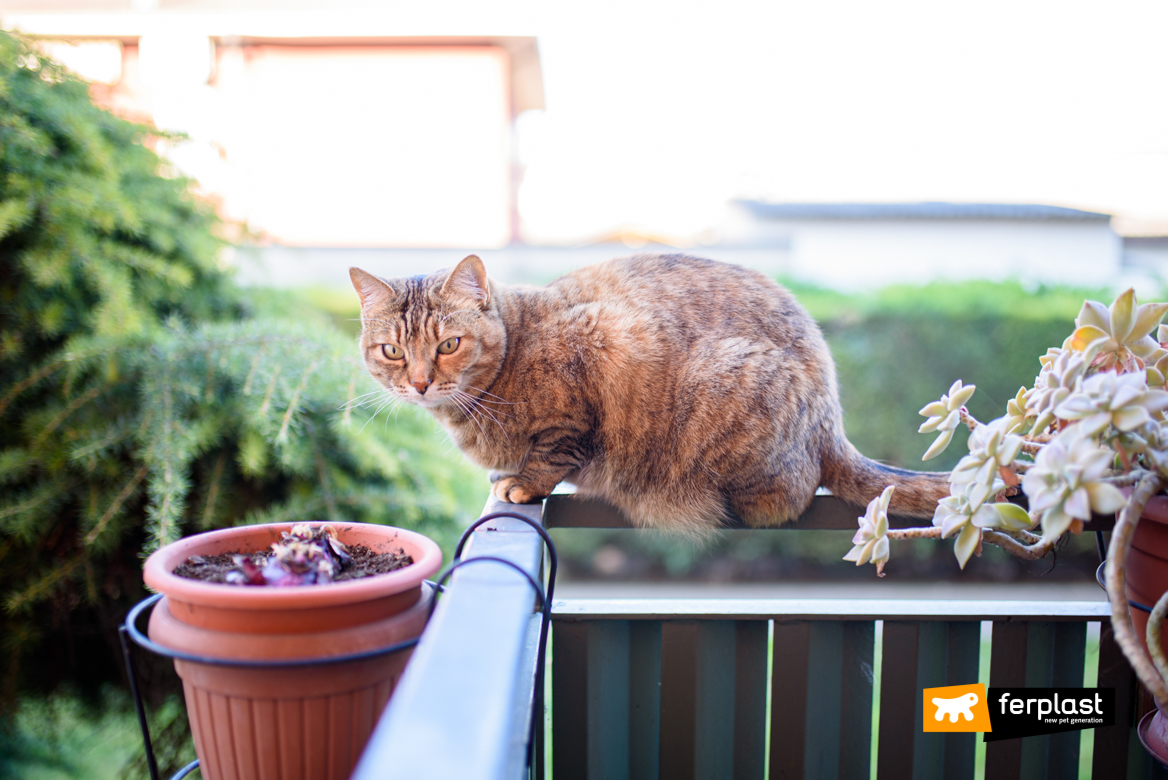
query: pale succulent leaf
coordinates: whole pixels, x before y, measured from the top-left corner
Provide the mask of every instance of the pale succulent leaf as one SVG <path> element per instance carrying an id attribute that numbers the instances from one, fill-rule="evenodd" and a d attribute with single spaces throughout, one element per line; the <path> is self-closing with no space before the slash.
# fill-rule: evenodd
<path id="1" fill-rule="evenodd" d="M 1080 327 L 1090 325 L 1106 331 L 1110 331 L 1110 316 L 1108 310 L 1102 303 L 1095 301 L 1085 301 L 1081 310 L 1075 321 L 1076 325 Z"/>
<path id="2" fill-rule="evenodd" d="M 976 550 L 981 538 L 981 530 L 971 524 L 965 526 L 962 531 L 958 536 L 954 546 L 955 555 L 962 569 Z"/>
<path id="3" fill-rule="evenodd" d="M 1085 393 L 1073 393 L 1055 407 L 1055 412 L 1059 417 L 1070 420 L 1077 419 L 1096 412 L 1095 400 Z"/>
<path id="4" fill-rule="evenodd" d="M 1094 326 L 1089 325 L 1078 328 L 1072 335 L 1071 340 L 1071 347 L 1075 350 L 1081 352 L 1085 352 L 1089 346 L 1100 340 L 1106 339 L 1110 339 L 1110 334 Z"/>
<path id="5" fill-rule="evenodd" d="M 1145 424 L 1150 418 L 1148 410 L 1141 406 L 1130 406 L 1117 411 L 1112 414 L 1112 423 L 1121 431 L 1131 431 Z"/>
<path id="6" fill-rule="evenodd" d="M 1111 422 L 1112 416 L 1110 413 L 1104 412 L 1088 416 L 1079 421 L 1076 426 L 1078 434 L 1085 437 L 1094 437 L 1106 429 Z"/>
<path id="7" fill-rule="evenodd" d="M 922 408 L 917 414 L 928 417 L 942 417 L 948 414 L 949 410 L 947 405 L 939 401 L 933 401 Z"/>
<path id="8" fill-rule="evenodd" d="M 998 454 L 998 462 L 1003 465 L 1007 465 L 1013 462 L 1018 456 L 1023 445 L 1023 441 L 1021 437 L 1012 435 L 1007 436 Z"/>
<path id="9" fill-rule="evenodd" d="M 1158 325 L 1168 310 L 1168 303 L 1147 303 L 1139 306 L 1135 322 L 1132 328 L 1132 335 L 1141 338 L 1151 333 Z"/>
<path id="10" fill-rule="evenodd" d="M 1074 518 L 1073 518 L 1059 507 L 1055 507 L 1045 511 L 1042 517 L 1043 536 L 1048 539 L 1053 539 L 1062 535 L 1069 527 Z"/>
<path id="11" fill-rule="evenodd" d="M 953 437 L 954 433 L 952 430 L 946 430 L 941 433 L 928 449 L 922 458 L 923 462 L 929 460 L 941 454 L 947 448 Z"/>
<path id="12" fill-rule="evenodd" d="M 928 419 L 919 426 L 918 433 L 930 433 L 936 431 L 939 425 L 943 420 L 944 418 L 940 416 L 935 416 Z"/>
<path id="13" fill-rule="evenodd" d="M 1089 493 L 1091 508 L 1099 514 L 1111 514 L 1119 511 L 1127 504 L 1127 499 L 1121 491 L 1112 484 L 1097 482 L 1086 485 L 1086 489 Z"/>
<path id="14" fill-rule="evenodd" d="M 1118 344 L 1123 344 L 1131 333 L 1135 320 L 1135 314 L 1134 310 L 1135 298 L 1134 288 L 1130 288 L 1119 296 L 1118 296 L 1109 309 L 1111 321 L 1111 335 Z"/>
<path id="15" fill-rule="evenodd" d="M 1125 346 L 1134 354 L 1146 362 L 1154 362 L 1156 352 L 1160 348 L 1158 343 L 1150 337 L 1145 337 L 1131 341 Z"/>
<path id="16" fill-rule="evenodd" d="M 1156 412 L 1168 409 L 1168 392 L 1157 390 L 1150 390 L 1145 393 L 1141 399 L 1141 405 L 1150 412 Z"/>
<path id="17" fill-rule="evenodd" d="M 1063 505 L 1063 511 L 1075 518 L 1083 520 L 1089 520 L 1091 516 L 1090 497 L 1086 487 L 1079 487 L 1070 493 Z"/>
<path id="18" fill-rule="evenodd" d="M 1028 513 L 1018 505 L 1006 502 L 991 505 L 999 516 L 998 527 L 1010 531 L 1017 531 L 1026 530 L 1033 526 L 1034 522 Z"/>
<path id="19" fill-rule="evenodd" d="M 950 398 L 950 408 L 958 408 L 965 405 L 975 393 L 976 389 L 976 385 L 969 385 L 962 387 L 956 394 L 951 391 Z"/>
<path id="20" fill-rule="evenodd" d="M 1147 392 L 1144 383 L 1140 383 L 1140 387 L 1130 383 L 1125 383 L 1124 385 L 1117 388 L 1111 400 L 1109 405 L 1111 409 L 1119 409 L 1130 405 L 1140 399 L 1143 394 Z"/>
<path id="21" fill-rule="evenodd" d="M 966 525 L 969 519 L 967 515 L 961 514 L 951 514 L 944 519 L 942 526 L 942 538 L 947 538 L 957 532 Z"/>

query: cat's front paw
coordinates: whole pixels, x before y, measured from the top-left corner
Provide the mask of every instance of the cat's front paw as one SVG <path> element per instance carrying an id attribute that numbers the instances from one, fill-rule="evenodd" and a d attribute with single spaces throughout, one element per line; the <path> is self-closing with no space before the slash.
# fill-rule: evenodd
<path id="1" fill-rule="evenodd" d="M 539 494 L 534 490 L 520 481 L 517 477 L 509 476 L 500 478 L 494 482 L 492 490 L 494 495 L 498 500 L 509 503 L 518 504 L 535 503 L 547 496 Z"/>

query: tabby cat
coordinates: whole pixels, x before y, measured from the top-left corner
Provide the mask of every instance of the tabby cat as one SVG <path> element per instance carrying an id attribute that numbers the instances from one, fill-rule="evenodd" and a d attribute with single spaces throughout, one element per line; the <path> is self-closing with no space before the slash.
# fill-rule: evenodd
<path id="1" fill-rule="evenodd" d="M 580 494 L 608 499 L 638 525 L 699 534 L 721 524 L 731 511 L 753 526 L 775 526 L 802 514 L 820 485 L 852 503 L 863 505 L 894 483 L 892 512 L 930 518 L 938 500 L 948 494 L 947 475 L 893 469 L 863 457 L 845 438 L 833 361 L 818 326 L 787 290 L 760 274 L 736 266 L 680 255 L 643 254 L 579 269 L 542 288 L 503 285 L 490 280 L 480 259 L 471 254 L 452 271 L 386 281 L 354 267 L 349 273 L 361 299 L 363 329 L 360 345 L 367 367 L 391 397 L 427 408 L 472 461 L 495 472 L 494 495 L 503 502 L 528 503 L 546 497 L 561 480 L 574 484 Z"/>

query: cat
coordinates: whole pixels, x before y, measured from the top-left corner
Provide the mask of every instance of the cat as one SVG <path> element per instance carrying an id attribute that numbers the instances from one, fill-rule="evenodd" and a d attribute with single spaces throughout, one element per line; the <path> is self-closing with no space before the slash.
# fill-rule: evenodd
<path id="1" fill-rule="evenodd" d="M 938 500 L 949 494 L 948 474 L 900 470 L 866 459 L 845 438 L 833 360 L 817 324 L 786 289 L 761 274 L 736 266 L 687 256 L 641 254 L 579 269 L 541 288 L 503 285 L 491 280 L 477 255 L 466 256 L 454 269 L 422 277 L 385 280 L 353 267 L 349 273 L 361 300 L 363 330 L 359 343 L 367 368 L 392 397 L 430 411 L 470 460 L 496 473 L 492 493 L 503 502 L 526 503 L 542 500 L 561 480 L 574 484 L 581 495 L 601 497 L 620 508 L 636 525 L 700 535 L 723 524 L 731 511 L 755 527 L 779 525 L 801 515 L 820 486 L 861 507 L 893 483 L 891 513 L 932 518 Z"/>

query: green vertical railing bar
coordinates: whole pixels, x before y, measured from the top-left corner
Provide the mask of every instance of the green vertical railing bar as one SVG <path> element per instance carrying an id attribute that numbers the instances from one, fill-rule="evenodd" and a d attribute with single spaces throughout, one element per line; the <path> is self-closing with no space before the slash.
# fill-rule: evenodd
<path id="1" fill-rule="evenodd" d="M 911 777 L 915 780 L 927 780 L 944 777 L 945 755 L 945 733 L 923 733 L 923 699 L 922 692 L 924 688 L 940 687 L 948 684 L 947 658 L 949 642 L 947 624 L 938 622 L 919 624 L 917 658 L 917 672 L 914 689 L 916 693 L 913 718 L 914 738 Z"/>
<path id="2" fill-rule="evenodd" d="M 774 628 L 771 729 L 770 778 L 829 780 L 869 776 L 870 748 L 874 638 L 874 621 L 828 621 L 783 623 L 776 620 Z"/>
<path id="3" fill-rule="evenodd" d="M 808 670 L 812 623 L 807 621 L 782 622 L 776 618 L 773 625 L 773 650 L 772 657 L 769 780 L 803 780 L 807 726 L 805 717 L 808 701 Z"/>
<path id="4" fill-rule="evenodd" d="M 698 622 L 696 633 L 695 737 L 693 749 L 694 775 L 699 780 L 722 778 L 731 779 L 734 775 L 735 691 L 735 671 L 732 659 L 736 657 L 737 632 L 734 621 L 710 621 Z"/>
<path id="5" fill-rule="evenodd" d="M 661 660 L 661 700 L 659 759 L 661 778 L 691 780 L 695 777 L 695 758 L 694 754 L 696 714 L 697 638 L 697 621 L 665 621 L 662 625 Z"/>
<path id="6" fill-rule="evenodd" d="M 552 624 L 553 640 L 552 711 L 553 729 L 552 760 L 554 780 L 588 780 L 587 713 L 587 667 L 588 633 L 594 622 L 571 622 L 557 621 Z"/>
<path id="7" fill-rule="evenodd" d="M 1084 670 L 1086 655 L 1087 623 L 1055 623 L 1054 628 L 1051 687 L 1082 687 L 1084 683 Z M 1077 780 L 1079 772 L 1081 741 L 1081 732 L 1073 731 L 1049 735 L 1048 740 L 1047 774 L 1048 780 Z"/>
<path id="8" fill-rule="evenodd" d="M 948 637 L 946 685 L 963 685 L 977 682 L 979 678 L 981 639 L 981 624 L 976 621 L 947 622 Z M 948 780 L 973 780 L 975 765 L 976 742 L 980 735 L 972 733 L 952 733 L 944 735 L 944 777 Z"/>
<path id="9" fill-rule="evenodd" d="M 1054 674 L 1055 632 L 1055 625 L 1051 623 L 1030 623 L 1027 636 L 1026 659 L 1026 687 L 1052 687 Z M 1048 773 L 1050 757 L 1050 735 L 1026 738 L 1022 740 L 1021 757 L 1021 773 L 1024 778 L 1036 780 L 1048 780 Z M 1075 752 L 1077 758 L 1078 749 L 1076 745 Z"/>
<path id="10" fill-rule="evenodd" d="M 805 716 L 804 779 L 833 780 L 839 777 L 839 748 L 841 740 L 840 726 L 843 656 L 843 623 L 830 621 L 811 623 L 809 655 L 807 670 L 807 691 Z"/>
<path id="11" fill-rule="evenodd" d="M 629 777 L 635 779 L 656 780 L 660 777 L 659 770 L 661 693 L 661 648 L 662 626 L 661 621 L 632 621 L 629 636 Z"/>
<path id="12" fill-rule="evenodd" d="M 870 774 L 871 753 L 872 709 L 873 702 L 875 621 L 848 621 L 842 623 L 843 633 L 841 684 L 841 702 L 839 758 L 839 778 L 868 778 Z"/>
<path id="13" fill-rule="evenodd" d="M 994 621 L 992 629 L 990 676 L 990 687 L 1024 687 L 1026 682 L 1029 624 L 1025 622 Z M 989 780 L 1021 780 L 1022 740 L 1013 739 L 987 743 L 985 777 Z"/>
<path id="14" fill-rule="evenodd" d="M 769 621 L 743 620 L 736 623 L 735 681 L 733 744 L 733 776 L 735 780 L 762 780 L 765 776 L 765 742 Z"/>
<path id="15" fill-rule="evenodd" d="M 918 651 L 920 622 L 885 620 L 883 625 L 879 740 L 877 755 L 877 780 L 902 780 L 913 775 L 911 763 L 914 759 L 916 711 L 919 707 L 917 683 Z"/>
<path id="16" fill-rule="evenodd" d="M 973 683 L 977 681 L 980 634 L 980 624 L 974 620 L 949 622 L 927 622 L 916 624 L 915 672 L 911 716 L 904 725 L 912 724 L 911 774 L 905 756 L 890 755 L 889 773 L 895 775 L 898 762 L 904 775 L 920 780 L 944 777 L 948 780 L 972 780 L 974 771 L 975 735 L 955 733 L 924 733 L 923 689 Z M 894 700 L 907 710 L 910 705 L 904 692 L 889 692 Z M 906 630 L 902 642 L 911 643 L 911 632 Z M 901 733 L 899 739 L 907 739 L 908 735 Z"/>
<path id="17" fill-rule="evenodd" d="M 629 735 L 630 621 L 595 621 L 589 627 L 587 649 L 587 756 L 589 780 L 615 780 L 629 777 Z"/>

